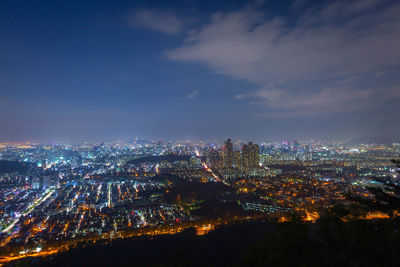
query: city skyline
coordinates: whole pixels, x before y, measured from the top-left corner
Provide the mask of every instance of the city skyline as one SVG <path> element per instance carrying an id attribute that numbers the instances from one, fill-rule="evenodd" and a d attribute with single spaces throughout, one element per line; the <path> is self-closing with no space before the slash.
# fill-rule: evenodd
<path id="1" fill-rule="evenodd" d="M 393 266 L 400 261 L 398 250 L 400 214 L 400 0 L 219 0 L 147 0 L 0 0 L 0 266 L 376 266 Z"/>
<path id="2" fill-rule="evenodd" d="M 180 138 L 222 140 L 228 136 L 235 139 L 245 138 L 257 141 L 295 139 L 349 139 L 368 136 L 398 138 L 400 132 L 399 117 L 400 80 L 399 69 L 400 55 L 397 48 L 400 44 L 400 4 L 395 1 L 262 1 L 214 2 L 189 0 L 172 2 L 150 1 L 143 3 L 122 1 L 42 1 L 34 3 L 27 1 L 1 1 L 0 8 L 2 62 L 0 62 L 0 141 L 78 141 L 129 140 L 137 135 L 144 138 L 159 139 Z"/>
<path id="3" fill-rule="evenodd" d="M 354 223 L 385 225 L 393 222 L 397 231 L 397 222 L 400 217 L 398 206 L 375 200 L 398 201 L 395 191 L 399 184 L 398 174 L 400 165 L 396 159 L 400 152 L 400 143 L 384 144 L 365 144 L 306 142 L 296 141 L 259 144 L 249 141 L 226 139 L 224 143 L 171 142 L 159 142 L 102 143 L 88 143 L 73 145 L 42 143 L 0 143 L 0 264 L 37 263 L 47 263 L 52 266 L 59 266 L 60 258 L 66 257 L 79 266 L 94 265 L 109 266 L 109 260 L 116 266 L 126 262 L 139 261 L 145 265 L 166 260 L 154 253 L 154 246 L 140 246 L 140 252 L 127 244 L 121 246 L 130 253 L 125 258 L 114 252 L 115 245 L 124 239 L 134 242 L 153 240 L 159 245 L 160 238 L 190 237 L 182 244 L 187 251 L 198 251 L 190 243 L 198 238 L 215 243 L 214 234 L 220 235 L 222 230 L 224 239 L 240 234 L 240 240 L 248 240 L 249 236 L 237 230 L 237 224 L 256 233 L 255 240 L 272 225 L 281 224 L 276 228 L 285 227 L 288 220 L 314 229 L 321 226 L 329 215 L 345 226 Z M 97 253 L 90 257 L 90 251 L 103 248 L 108 260 L 104 261 Z M 241 247 L 231 262 L 241 263 L 240 256 L 245 250 Z M 151 251 L 152 257 L 143 256 L 142 251 Z M 380 196 L 375 192 L 383 188 L 386 195 Z M 235 231 L 224 231 L 225 227 L 235 227 Z M 396 246 L 390 245 L 383 249 L 383 253 Z M 220 265 L 233 266 L 225 261 Z M 168 247 L 177 248 L 170 241 Z M 234 241 L 235 247 L 243 242 Z M 174 252 L 169 252 L 168 257 L 174 256 Z M 376 235 L 386 234 L 381 230 Z M 287 235 L 284 242 L 293 236 Z M 253 224 L 261 223 L 254 229 Z M 70 253 L 75 253 L 76 257 L 71 257 Z M 219 260 L 220 255 L 211 261 Z M 267 240 L 277 241 L 275 237 Z M 278 249 L 284 253 L 288 250 Z M 211 254 L 205 252 L 198 255 Z M 364 235 L 370 234 L 369 229 Z"/>

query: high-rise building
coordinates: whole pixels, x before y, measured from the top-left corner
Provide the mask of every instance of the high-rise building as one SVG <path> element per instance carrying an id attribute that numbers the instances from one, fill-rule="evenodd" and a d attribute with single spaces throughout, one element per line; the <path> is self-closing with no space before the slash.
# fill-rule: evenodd
<path id="1" fill-rule="evenodd" d="M 249 149 L 248 144 L 247 146 L 246 144 L 242 146 L 241 161 L 241 169 L 243 169 L 243 170 L 248 168 L 249 166 Z"/>
<path id="2" fill-rule="evenodd" d="M 223 154 L 224 166 L 225 168 L 229 168 L 233 167 L 233 145 L 230 138 L 225 141 L 225 144 L 223 150 Z"/>
<path id="3" fill-rule="evenodd" d="M 233 154 L 233 163 L 234 167 L 239 168 L 241 167 L 241 155 L 240 151 L 234 151 Z"/>
<path id="4" fill-rule="evenodd" d="M 241 164 L 241 168 L 244 169 L 256 167 L 258 167 L 260 158 L 259 153 L 259 146 L 256 144 L 252 144 L 254 143 L 250 142 L 246 145 L 243 145 L 242 147 Z"/>
<path id="5" fill-rule="evenodd" d="M 253 142 L 249 142 L 248 146 L 249 148 L 249 167 L 259 167 L 259 146 L 256 144 L 251 143 Z"/>

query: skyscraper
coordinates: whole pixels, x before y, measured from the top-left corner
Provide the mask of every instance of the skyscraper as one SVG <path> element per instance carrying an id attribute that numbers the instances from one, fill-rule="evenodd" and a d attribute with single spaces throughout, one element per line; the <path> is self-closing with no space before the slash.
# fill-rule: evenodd
<path id="1" fill-rule="evenodd" d="M 248 168 L 249 166 L 249 149 L 248 144 L 247 146 L 246 144 L 242 146 L 241 161 L 241 169 L 243 170 Z"/>
<path id="2" fill-rule="evenodd" d="M 239 168 L 241 167 L 241 152 L 239 151 L 234 151 L 233 154 L 233 163 L 234 167 Z"/>
<path id="3" fill-rule="evenodd" d="M 225 141 L 225 145 L 223 151 L 224 166 L 225 168 L 229 168 L 233 167 L 233 145 L 230 138 Z"/>
<path id="4" fill-rule="evenodd" d="M 259 165 L 259 146 L 256 144 L 251 143 L 253 142 L 249 142 L 249 145 L 248 143 L 250 153 L 249 154 L 249 167 L 258 167 Z"/>
<path id="5" fill-rule="evenodd" d="M 241 166 L 242 169 L 257 167 L 259 166 L 259 158 L 260 160 L 259 151 L 259 146 L 256 144 L 252 144 L 254 143 L 250 142 L 247 145 L 243 145 L 242 149 Z"/>

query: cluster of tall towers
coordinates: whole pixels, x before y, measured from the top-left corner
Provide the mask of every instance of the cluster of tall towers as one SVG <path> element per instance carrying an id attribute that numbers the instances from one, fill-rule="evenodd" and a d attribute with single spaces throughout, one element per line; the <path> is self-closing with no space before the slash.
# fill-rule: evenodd
<path id="1" fill-rule="evenodd" d="M 250 142 L 242 146 L 241 151 L 233 151 L 233 145 L 231 139 L 226 139 L 222 154 L 223 158 L 223 167 L 228 168 L 236 167 L 243 169 L 251 168 L 259 166 L 259 146 Z"/>

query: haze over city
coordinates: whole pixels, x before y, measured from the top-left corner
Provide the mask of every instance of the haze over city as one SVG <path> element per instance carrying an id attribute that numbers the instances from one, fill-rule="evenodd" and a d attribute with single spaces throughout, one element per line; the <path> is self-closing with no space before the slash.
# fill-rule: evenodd
<path id="1" fill-rule="evenodd" d="M 137 136 L 147 139 L 190 139 L 223 140 L 228 137 L 259 141 L 294 139 L 349 139 L 368 136 L 398 138 L 400 131 L 399 118 L 400 78 L 400 5 L 398 1 L 359 0 L 351 1 L 192 1 L 4 1 L 0 3 L 1 60 L 0 65 L 0 139 L 4 141 L 76 141 L 129 140 Z"/>

